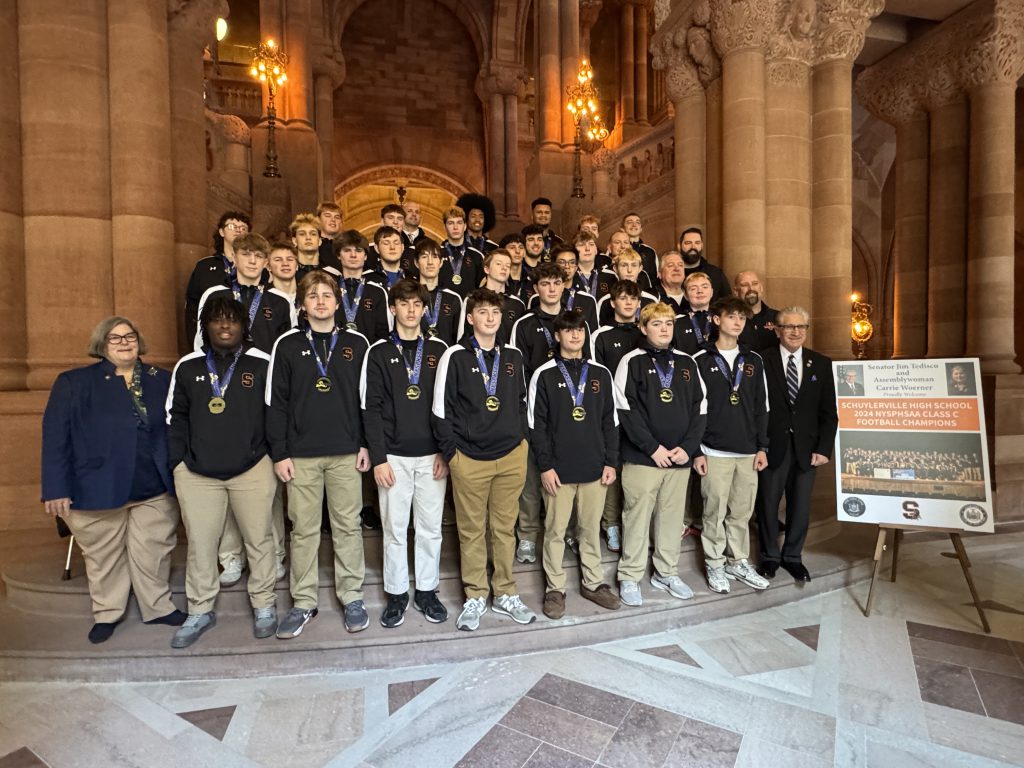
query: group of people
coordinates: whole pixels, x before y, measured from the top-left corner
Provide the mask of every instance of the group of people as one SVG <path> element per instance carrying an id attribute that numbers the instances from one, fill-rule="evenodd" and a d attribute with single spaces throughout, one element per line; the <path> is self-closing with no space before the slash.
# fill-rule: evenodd
<path id="1" fill-rule="evenodd" d="M 88 639 L 100 643 L 112 635 L 134 589 L 144 621 L 175 626 L 171 647 L 188 648 L 215 624 L 219 586 L 236 582 L 247 567 L 255 637 L 296 638 L 318 613 L 318 554 L 324 505 L 331 535 L 335 591 L 349 632 L 365 630 L 363 523 L 376 506 L 383 531 L 384 628 L 401 626 L 411 598 L 407 530 L 414 528 L 412 605 L 430 622 L 446 622 L 449 612 L 437 596 L 443 512 L 449 497 L 455 513 L 465 600 L 455 625 L 473 631 L 489 609 L 526 625 L 537 617 L 521 598 L 512 563 L 542 561 L 546 589 L 541 611 L 552 620 L 564 616 L 568 577 L 562 564 L 567 544 L 579 555 L 582 596 L 607 610 L 643 605 L 641 585 L 653 556 L 649 585 L 685 601 L 694 593 L 679 575 L 680 535 L 699 535 L 709 590 L 729 593 L 733 581 L 764 590 L 781 566 L 800 582 L 811 578 L 801 559 L 815 468 L 829 461 L 837 423 L 830 359 L 804 346 L 810 318 L 803 308 L 770 309 L 758 274 L 743 270 L 732 283 L 704 257 L 701 230 L 684 229 L 676 249 L 658 254 L 642 240 L 641 216 L 627 214 L 600 253 L 599 221 L 588 215 L 565 242 L 550 229 L 551 201 L 535 199 L 532 224 L 493 242 L 494 206 L 482 195 L 465 195 L 444 214 L 445 240 L 436 243 L 421 230 L 419 204 L 386 205 L 371 245 L 357 230 L 342 230 L 341 210 L 331 202 L 293 219 L 289 238 L 268 243 L 241 212 L 225 212 L 216 229 L 213 255 L 197 262 L 186 291 L 186 337 L 195 346 L 169 373 L 142 361 L 146 343 L 132 320 L 112 316 L 96 326 L 88 352 L 100 362 L 58 376 L 43 419 L 43 496 L 47 512 L 64 516 L 83 549 L 95 619 Z M 173 607 L 167 582 L 180 507 L 188 541 L 186 579 L 187 613 Z M 293 606 L 279 618 L 274 584 L 287 575 Z M 604 577 L 601 537 L 619 557 L 615 582 Z M 749 523 L 756 509 L 760 556 L 751 563 Z M 784 533 L 778 518 L 782 497 L 787 500 Z M 699 498 L 688 490 L 693 474 L 700 482 Z"/>
<path id="2" fill-rule="evenodd" d="M 842 450 L 842 472 L 846 474 L 863 477 L 874 477 L 876 467 L 889 472 L 912 472 L 912 479 L 954 482 L 980 481 L 984 479 L 981 459 L 978 453 L 964 451 L 900 450 L 867 449 L 850 446 Z"/>

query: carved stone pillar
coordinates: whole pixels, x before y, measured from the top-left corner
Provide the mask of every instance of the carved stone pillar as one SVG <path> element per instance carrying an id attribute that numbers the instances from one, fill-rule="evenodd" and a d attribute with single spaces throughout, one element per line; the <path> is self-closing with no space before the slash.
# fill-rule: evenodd
<path id="1" fill-rule="evenodd" d="M 308 126 L 312 126 L 313 72 L 310 33 L 311 0 L 287 0 L 287 8 L 285 27 L 284 49 L 289 58 L 288 64 L 286 96 L 287 104 L 286 119 L 289 123 L 300 122 Z"/>
<path id="2" fill-rule="evenodd" d="M 632 2 L 626 1 L 622 3 L 619 32 L 620 36 L 620 68 L 619 72 L 620 82 L 620 114 L 619 121 L 624 124 L 636 122 L 634 80 L 635 82 L 634 24 L 635 8 Z"/>
<path id="3" fill-rule="evenodd" d="M 559 0 L 538 0 L 535 4 L 538 35 L 538 57 L 537 80 L 539 139 L 540 146 L 552 148 L 560 145 L 562 117 L 561 76 L 561 64 L 559 54 Z"/>
<path id="4" fill-rule="evenodd" d="M 488 130 L 487 141 L 487 185 L 488 195 L 494 203 L 497 210 L 505 210 L 504 194 L 505 190 L 505 163 L 504 159 L 505 141 L 505 113 L 504 96 L 496 90 L 492 90 L 487 97 Z"/>
<path id="5" fill-rule="evenodd" d="M 184 307 L 184 289 L 196 261 L 211 252 L 211 229 L 207 214 L 206 185 L 203 49 L 217 17 L 228 13 L 227 0 L 192 0 L 169 15 L 169 49 L 171 134 L 174 138 L 171 147 L 175 252 L 175 294 L 180 313 Z M 179 349 L 191 348 L 191 342 L 184 339 L 184 317 L 179 314 L 177 326 L 180 332 Z"/>
<path id="6" fill-rule="evenodd" d="M 617 159 L 615 152 L 603 146 L 593 154 L 591 164 L 593 188 L 593 203 L 598 206 L 611 203 L 615 195 L 615 182 L 613 174 L 615 170 Z"/>
<path id="7" fill-rule="evenodd" d="M 488 123 L 487 138 L 487 194 L 493 200 L 497 212 L 514 217 L 518 216 L 518 183 L 519 179 L 518 154 L 518 92 L 525 79 L 525 72 L 517 65 L 505 62 L 491 62 L 488 76 L 481 76 L 477 82 L 477 93 L 483 104 Z"/>
<path id="8" fill-rule="evenodd" d="M 333 200 L 334 190 L 333 150 L 334 142 L 334 92 L 344 80 L 346 72 L 344 61 L 339 50 L 330 55 L 325 51 L 318 56 L 314 72 L 315 114 L 315 126 L 320 148 L 321 159 L 318 183 L 319 195 L 320 200 Z"/>
<path id="9" fill-rule="evenodd" d="M 917 112 L 908 120 L 896 126 L 897 145 L 895 163 L 895 247 L 896 269 L 894 297 L 894 358 L 919 358 L 927 354 L 928 208 L 929 123 L 926 113 Z"/>
<path id="10" fill-rule="evenodd" d="M 789 7 L 780 29 L 775 31 L 768 48 L 765 125 L 766 169 L 766 269 L 762 276 L 768 298 L 777 306 L 786 305 L 812 306 L 812 204 L 811 69 L 816 21 L 813 3 L 794 2 Z"/>
<path id="11" fill-rule="evenodd" d="M 579 42 L 580 56 L 588 58 L 591 58 L 591 31 L 599 16 L 603 4 L 603 0 L 580 0 L 579 5 L 579 15 L 580 35 Z"/>
<path id="12" fill-rule="evenodd" d="M 713 263 L 721 265 L 724 248 L 723 241 L 723 157 L 721 137 L 723 124 L 722 81 L 720 77 L 707 84 L 705 91 L 705 114 L 706 136 L 705 147 L 706 165 L 705 170 L 706 178 L 704 248 L 705 256 Z"/>
<path id="13" fill-rule="evenodd" d="M 165 0 L 108 0 L 110 141 L 111 161 L 111 252 L 114 312 L 134 319 L 145 331 L 151 360 L 171 365 L 177 358 L 176 307 L 175 293 L 167 289 L 175 281 L 169 85 L 168 34 Z"/>
<path id="14" fill-rule="evenodd" d="M 648 3 L 637 4 L 634 14 L 635 34 L 635 73 L 634 77 L 635 85 L 635 116 L 637 121 L 643 125 L 649 125 L 648 84 L 649 29 L 648 25 L 649 13 Z"/>
<path id="15" fill-rule="evenodd" d="M 114 308 L 110 255 L 111 233 L 111 189 L 107 22 L 106 3 L 99 0 L 70 4 L 56 0 L 22 0 L 18 5 L 25 262 L 25 294 L 30 297 L 26 312 L 29 389 L 47 389 L 58 373 L 83 361 L 85 334 Z M 74 115 L 73 125 L 69 127 L 62 116 Z"/>
<path id="16" fill-rule="evenodd" d="M 561 68 L 561 90 L 558 105 L 561 118 L 561 142 L 563 146 L 572 146 L 575 141 L 575 124 L 572 116 L 564 106 L 566 89 L 577 82 L 577 77 L 580 61 L 580 13 L 579 0 L 560 0 L 559 21 Z"/>
<path id="17" fill-rule="evenodd" d="M 711 10 L 711 33 L 716 49 L 722 57 L 722 170 L 723 255 L 720 265 L 729 277 L 743 269 L 753 269 L 762 274 L 765 266 L 766 161 L 765 150 L 765 51 L 768 33 L 773 22 L 772 5 L 765 0 L 730 1 L 713 3 Z"/>
<path id="18" fill-rule="evenodd" d="M 967 229 L 968 127 L 968 106 L 965 98 L 960 97 L 932 109 L 930 123 L 928 243 L 928 277 L 927 354 L 931 357 L 955 357 L 963 355 L 965 348 L 965 305 Z"/>
<path id="19" fill-rule="evenodd" d="M 816 328 L 812 344 L 826 354 L 842 359 L 850 355 L 849 320 L 849 300 L 852 278 L 852 128 L 851 109 L 852 99 L 851 72 L 854 59 L 861 50 L 868 24 L 883 8 L 883 0 L 819 0 L 817 8 L 819 31 L 816 39 L 815 62 L 812 83 L 813 188 L 812 251 L 814 258 L 813 310 Z"/>
<path id="20" fill-rule="evenodd" d="M 516 219 L 520 218 L 519 201 L 519 182 L 521 171 L 519 163 L 519 131 L 518 127 L 519 105 L 519 93 L 517 88 L 516 92 L 504 94 L 505 126 L 506 145 L 505 150 L 505 215 Z"/>
<path id="21" fill-rule="evenodd" d="M 7 73 L 5 86 L 0 92 L 0 136 L 6 137 L 0 144 L 0 163 L 5 170 L 0 176 L 0 268 L 5 278 L 0 284 L 0 391 L 24 389 L 25 384 L 27 343 L 25 321 L 25 246 L 24 239 L 20 102 L 19 70 L 18 17 L 16 3 L 1 3 L 0 8 L 0 71 Z"/>

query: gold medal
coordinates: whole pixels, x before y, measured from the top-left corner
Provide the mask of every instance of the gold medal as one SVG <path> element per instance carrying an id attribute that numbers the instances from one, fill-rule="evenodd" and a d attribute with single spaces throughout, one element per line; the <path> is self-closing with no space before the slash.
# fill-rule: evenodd
<path id="1" fill-rule="evenodd" d="M 324 376 L 317 378 L 315 383 L 315 387 L 316 391 L 323 393 L 328 393 L 331 389 L 331 382 L 329 378 Z"/>
<path id="2" fill-rule="evenodd" d="M 659 397 L 662 402 L 667 404 L 672 402 L 674 398 L 674 392 L 669 388 L 664 388 L 660 390 Z"/>
<path id="3" fill-rule="evenodd" d="M 226 405 L 224 398 L 217 396 L 210 398 L 208 404 L 208 408 L 211 414 L 218 415 L 224 412 Z"/>
<path id="4" fill-rule="evenodd" d="M 581 422 L 585 419 L 586 415 L 585 409 L 581 405 L 573 408 L 572 412 L 572 416 L 573 420 L 577 422 Z"/>
<path id="5" fill-rule="evenodd" d="M 499 410 L 500 406 L 500 399 L 496 396 L 488 396 L 485 402 L 485 406 L 487 410 L 491 412 L 495 412 Z"/>
<path id="6" fill-rule="evenodd" d="M 461 275 L 457 274 L 455 274 L 452 278 L 452 283 L 455 285 L 459 285 L 462 283 L 462 279 Z"/>
<path id="7" fill-rule="evenodd" d="M 438 332 L 435 326 L 429 326 L 427 331 L 427 335 L 432 338 L 437 336 Z"/>
<path id="8" fill-rule="evenodd" d="M 729 401 L 731 405 L 736 406 L 740 404 L 740 397 L 737 391 L 732 391 L 729 397 Z"/>
<path id="9" fill-rule="evenodd" d="M 421 391 L 419 387 L 415 385 L 409 385 L 406 391 L 406 395 L 409 400 L 418 400 L 421 395 Z"/>
<path id="10" fill-rule="evenodd" d="M 346 329 L 352 331 L 356 331 L 357 329 L 357 324 L 354 322 L 350 322 L 346 324 Z"/>

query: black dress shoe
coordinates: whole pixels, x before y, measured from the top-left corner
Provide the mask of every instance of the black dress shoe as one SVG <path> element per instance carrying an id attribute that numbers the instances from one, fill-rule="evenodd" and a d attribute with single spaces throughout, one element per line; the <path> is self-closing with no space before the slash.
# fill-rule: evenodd
<path id="1" fill-rule="evenodd" d="M 762 561 L 757 569 L 758 573 L 765 578 L 771 579 L 775 576 L 780 563 L 773 561 Z"/>
<path id="2" fill-rule="evenodd" d="M 800 562 L 782 562 L 781 567 L 789 573 L 796 581 L 807 582 L 811 582 L 811 577 L 805 566 Z"/>

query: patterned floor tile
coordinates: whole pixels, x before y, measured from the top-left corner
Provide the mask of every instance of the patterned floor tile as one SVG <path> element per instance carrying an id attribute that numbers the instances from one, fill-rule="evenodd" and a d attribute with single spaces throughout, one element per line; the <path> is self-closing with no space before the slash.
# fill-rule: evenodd
<path id="1" fill-rule="evenodd" d="M 218 740 L 222 742 L 236 709 L 235 705 L 215 708 L 198 710 L 177 713 L 179 716 Z"/>

